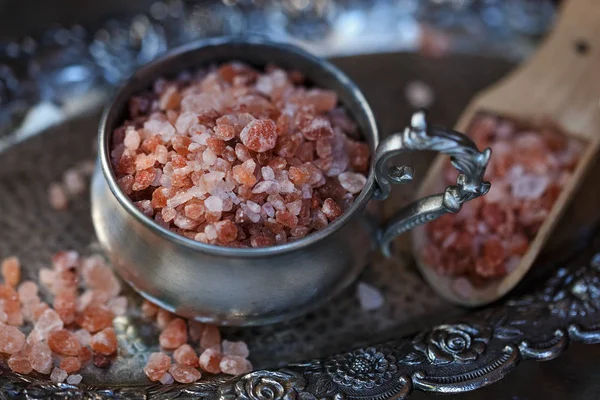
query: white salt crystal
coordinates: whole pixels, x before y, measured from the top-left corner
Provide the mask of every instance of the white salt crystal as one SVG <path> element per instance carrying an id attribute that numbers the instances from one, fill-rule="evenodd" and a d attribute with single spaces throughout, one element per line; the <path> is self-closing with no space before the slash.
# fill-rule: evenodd
<path id="1" fill-rule="evenodd" d="M 217 231 L 214 225 L 213 225 L 210 224 L 205 227 L 204 232 L 208 240 L 215 240 L 217 237 Z"/>
<path id="2" fill-rule="evenodd" d="M 56 210 L 63 210 L 67 209 L 68 205 L 68 198 L 65 190 L 61 184 L 57 183 L 51 183 L 48 190 L 49 202 L 52 208 Z"/>
<path id="3" fill-rule="evenodd" d="M 82 376 L 79 374 L 75 374 L 73 375 L 69 375 L 67 378 L 67 383 L 72 385 L 76 385 L 80 383 L 82 380 Z"/>
<path id="4" fill-rule="evenodd" d="M 141 139 L 139 133 L 132 127 L 128 127 L 128 128 L 125 135 L 124 141 L 123 143 L 126 148 L 133 151 L 137 150 L 139 148 Z"/>
<path id="5" fill-rule="evenodd" d="M 368 284 L 363 282 L 359 282 L 357 286 L 357 290 L 356 294 L 360 303 L 361 308 L 366 311 L 374 310 L 379 308 L 383 306 L 384 302 L 384 298 L 381 292 L 376 288 Z"/>
<path id="6" fill-rule="evenodd" d="M 256 203 L 252 201 L 249 200 L 245 202 L 249 210 L 254 213 L 259 213 L 261 209 L 261 206 Z"/>
<path id="7" fill-rule="evenodd" d="M 363 189 L 365 185 L 367 180 L 365 176 L 361 174 L 357 173 L 349 172 L 344 172 L 338 175 L 338 179 L 342 187 L 347 191 L 354 194 L 359 192 Z"/>
<path id="8" fill-rule="evenodd" d="M 54 383 L 60 383 L 64 382 L 68 375 L 65 371 L 59 368 L 55 367 L 52 371 L 50 376 L 50 380 Z"/>
<path id="9" fill-rule="evenodd" d="M 430 86 L 421 81 L 415 80 L 408 83 L 405 88 L 405 96 L 407 100 L 412 107 L 416 109 L 423 108 L 429 108 L 433 104 L 435 97 L 434 93 Z"/>
<path id="10" fill-rule="evenodd" d="M 204 202 L 205 206 L 209 211 L 214 212 L 222 212 L 223 210 L 223 201 L 220 197 L 214 196 L 210 196 Z"/>
<path id="11" fill-rule="evenodd" d="M 212 149 L 208 148 L 203 152 L 202 158 L 203 156 L 203 160 L 206 165 L 210 166 L 214 165 L 217 159 L 217 156 Z"/>
<path id="12" fill-rule="evenodd" d="M 160 378 L 159 380 L 161 384 L 166 385 L 173 384 L 174 382 L 174 380 L 171 374 L 167 373 L 164 373 Z"/>
<path id="13" fill-rule="evenodd" d="M 264 180 L 273 180 L 275 179 L 275 175 L 274 172 L 271 167 L 267 166 L 261 168 L 261 173 Z"/>

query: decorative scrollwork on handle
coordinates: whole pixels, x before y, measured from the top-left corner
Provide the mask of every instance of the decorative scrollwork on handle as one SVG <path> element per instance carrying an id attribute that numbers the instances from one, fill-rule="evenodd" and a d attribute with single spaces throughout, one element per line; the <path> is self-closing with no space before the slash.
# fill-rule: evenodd
<path id="1" fill-rule="evenodd" d="M 413 113 L 410 126 L 401 133 L 388 136 L 378 147 L 375 156 L 375 178 L 378 186 L 375 191 L 375 198 L 381 200 L 386 199 L 391 191 L 391 183 L 406 183 L 411 181 L 413 176 L 413 168 L 407 165 L 400 166 L 388 165 L 391 158 L 408 151 L 421 150 L 437 151 L 449 155 L 453 166 L 460 172 L 455 185 L 447 187 L 443 193 L 430 196 L 418 200 L 399 211 L 391 220 L 387 228 L 382 231 L 380 242 L 384 254 L 389 257 L 389 244 L 397 236 L 419 225 L 435 219 L 448 212 L 456 213 L 460 210 L 463 203 L 486 194 L 490 188 L 490 183 L 482 180 L 491 154 L 489 147 L 480 153 L 473 141 L 461 133 L 447 129 L 427 126 L 424 110 Z"/>

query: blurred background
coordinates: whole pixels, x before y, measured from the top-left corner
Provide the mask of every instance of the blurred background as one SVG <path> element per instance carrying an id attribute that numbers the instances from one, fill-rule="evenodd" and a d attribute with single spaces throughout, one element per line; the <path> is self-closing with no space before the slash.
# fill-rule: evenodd
<path id="1" fill-rule="evenodd" d="M 407 51 L 417 52 L 427 57 L 441 57 L 450 53 L 470 53 L 518 61 L 530 54 L 553 21 L 559 1 L 553 0 L 220 0 L 188 1 L 107 0 L 97 1 L 75 0 L 0 0 L 0 149 L 15 141 L 101 102 L 109 89 L 130 75 L 136 67 L 149 61 L 176 45 L 203 37 L 226 35 L 265 35 L 275 39 L 295 42 L 320 55 L 331 56 Z"/>

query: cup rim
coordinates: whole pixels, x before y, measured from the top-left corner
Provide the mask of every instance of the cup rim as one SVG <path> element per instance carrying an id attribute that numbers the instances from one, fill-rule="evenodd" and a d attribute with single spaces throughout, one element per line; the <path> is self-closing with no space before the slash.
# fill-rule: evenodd
<path id="1" fill-rule="evenodd" d="M 278 42 L 260 37 L 238 37 L 227 36 L 223 37 L 197 40 L 175 48 L 156 59 L 140 67 L 115 93 L 103 111 L 98 130 L 98 155 L 103 176 L 110 190 L 122 207 L 142 225 L 166 240 L 191 250 L 219 256 L 248 257 L 263 257 L 300 250 L 326 238 L 343 227 L 371 198 L 375 184 L 374 171 L 374 155 L 379 143 L 379 136 L 376 122 L 371 109 L 363 94 L 353 81 L 338 68 L 325 59 L 312 54 L 289 42 Z M 130 86 L 141 81 L 147 81 L 148 86 L 153 82 L 146 77 L 150 72 L 169 60 L 210 46 L 218 47 L 236 44 L 267 47 L 303 58 L 322 69 L 343 85 L 360 106 L 366 117 L 366 123 L 373 135 L 373 146 L 366 184 L 352 204 L 341 216 L 321 230 L 310 233 L 304 237 L 282 244 L 257 248 L 238 248 L 209 244 L 193 240 L 164 228 L 142 213 L 119 187 L 110 160 L 109 140 L 113 132 L 108 132 L 108 122 L 114 113 L 118 113 L 117 102 Z"/>

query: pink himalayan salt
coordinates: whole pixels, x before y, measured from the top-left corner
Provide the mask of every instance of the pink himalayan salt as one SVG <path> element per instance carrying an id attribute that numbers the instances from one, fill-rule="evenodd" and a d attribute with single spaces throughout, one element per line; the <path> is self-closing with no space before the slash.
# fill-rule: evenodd
<path id="1" fill-rule="evenodd" d="M 52 256 L 52 264 L 53 270 L 59 272 L 63 272 L 75 268 L 79 265 L 79 254 L 75 251 L 61 251 L 57 253 Z"/>
<path id="2" fill-rule="evenodd" d="M 87 185 L 84 177 L 78 169 L 72 168 L 64 172 L 63 179 L 63 184 L 66 191 L 69 195 L 73 196 L 77 196 L 85 192 Z"/>
<path id="3" fill-rule="evenodd" d="M 113 354 L 117 352 L 118 342 L 116 334 L 113 328 L 109 327 L 104 329 L 92 336 L 92 338 L 90 342 L 90 346 L 94 352 L 94 353 L 108 356 Z"/>
<path id="4" fill-rule="evenodd" d="M 20 281 L 21 269 L 20 261 L 17 257 L 13 256 L 7 258 L 2 261 L 1 270 L 2 276 L 6 284 L 12 287 L 16 287 Z"/>
<path id="5" fill-rule="evenodd" d="M 79 371 L 81 368 L 81 360 L 77 357 L 64 357 L 60 362 L 59 367 L 63 370 L 69 374 Z"/>
<path id="6" fill-rule="evenodd" d="M 356 127 L 341 108 L 334 108 L 338 98 L 333 92 L 317 88 L 306 89 L 298 79 L 277 68 L 263 74 L 246 66 L 264 87 L 267 97 L 250 94 L 256 81 L 238 77 L 225 81 L 215 78 L 218 73 L 209 73 L 205 78 L 192 82 L 166 82 L 162 87 L 168 87 L 172 95 L 181 97 L 181 111 L 174 109 L 151 111 L 149 99 L 132 98 L 132 118 L 143 116 L 148 119 L 137 133 L 146 136 L 137 144 L 136 135 L 127 131 L 136 129 L 120 127 L 114 136 L 122 138 L 114 141 L 113 162 L 120 181 L 130 176 L 128 185 L 122 185 L 126 194 L 138 196 L 149 187 L 147 198 L 136 199 L 136 204 L 160 224 L 190 238 L 213 244 L 243 247 L 272 245 L 301 237 L 323 227 L 321 208 L 325 197 L 313 190 L 326 183 L 324 176 L 336 176 L 345 172 L 368 172 L 369 147 L 353 140 L 350 135 L 356 135 Z M 296 199 L 314 199 L 304 217 L 297 221 L 293 218 L 279 218 L 287 222 L 282 231 L 274 226 L 281 223 L 264 217 L 271 209 L 266 204 L 263 193 L 295 196 L 285 200 L 284 207 L 290 202 L 293 213 L 297 212 Z M 212 196 L 224 202 L 197 220 L 187 215 L 187 202 L 198 200 L 202 201 Z M 223 240 L 215 236 L 214 224 L 229 218 L 229 214 L 236 217 L 231 220 L 240 235 L 232 240 Z M 277 230 L 259 236 L 251 234 L 248 229 L 256 224 Z M 354 194 L 346 192 L 332 198 L 346 209 Z M 300 166 L 299 162 L 304 162 L 301 181 L 298 174 L 288 176 L 288 168 Z M 259 206 L 258 212 L 248 208 L 248 199 Z M 272 71 L 284 85 L 273 85 Z M 123 144 L 124 137 L 133 137 L 133 143 Z M 155 95 L 163 100 L 165 89 Z M 213 179 L 216 172 L 223 176 Z M 207 229 L 204 221 L 213 226 Z M 228 70 L 231 63 L 222 66 Z M 146 206 L 151 197 L 151 207 Z M 182 204 L 184 209 L 175 209 Z M 189 195 L 193 188 L 195 195 Z"/>
<path id="7" fill-rule="evenodd" d="M 189 334 L 189 338 L 193 341 L 199 341 L 201 337 L 206 325 L 200 322 L 192 320 L 188 320 Z"/>
<path id="8" fill-rule="evenodd" d="M 18 328 L 0 323 L 0 353 L 13 354 L 18 353 L 22 349 L 25 344 L 25 336 Z"/>
<path id="9" fill-rule="evenodd" d="M 361 308 L 366 311 L 376 310 L 382 307 L 384 303 L 384 298 L 381 292 L 375 287 L 364 282 L 359 282 L 357 286 L 357 290 L 356 292 Z"/>
<path id="10" fill-rule="evenodd" d="M 18 293 L 20 302 L 23 304 L 39 301 L 38 292 L 38 286 L 35 282 L 31 281 L 23 281 L 19 286 L 17 291 Z"/>
<path id="11" fill-rule="evenodd" d="M 12 354 L 9 358 L 7 362 L 8 365 L 11 370 L 17 373 L 24 374 L 28 374 L 32 371 L 32 367 L 29 361 L 27 356 L 22 353 L 24 352 L 17 352 L 19 353 Z"/>
<path id="12" fill-rule="evenodd" d="M 56 210 L 66 210 L 68 207 L 68 199 L 67 194 L 65 190 L 61 184 L 57 183 L 51 183 L 48 189 L 48 194 L 49 202 L 52 208 Z"/>
<path id="13" fill-rule="evenodd" d="M 111 327 L 114 316 L 110 310 L 103 306 L 92 304 L 85 309 L 82 314 L 78 315 L 76 321 L 79 326 L 87 330 L 91 333 L 95 333 L 105 328 Z"/>
<path id="14" fill-rule="evenodd" d="M 365 176 L 359 173 L 348 172 L 344 172 L 339 174 L 338 178 L 341 186 L 347 191 L 354 194 L 359 193 L 363 189 L 365 185 L 367 180 Z"/>
<path id="15" fill-rule="evenodd" d="M 29 360 L 33 369 L 38 372 L 46 375 L 51 373 L 52 368 L 53 364 L 52 359 L 52 353 L 49 347 L 45 343 L 41 342 L 37 342 L 31 346 L 31 350 L 29 356 Z"/>
<path id="16" fill-rule="evenodd" d="M 104 261 L 100 256 L 94 256 L 89 258 L 88 258 L 83 262 L 82 269 L 82 277 L 87 288 L 108 293 L 110 297 L 114 297 L 118 295 L 121 289 L 120 283 L 112 270 Z"/>
<path id="17" fill-rule="evenodd" d="M 230 356 L 224 355 L 220 363 L 220 368 L 223 373 L 231 375 L 239 375 L 247 373 L 252 371 L 252 366 L 250 362 L 246 359 L 242 357 L 236 356 Z"/>
<path id="18" fill-rule="evenodd" d="M 61 355 L 68 356 L 77 356 L 81 348 L 81 345 L 75 335 L 67 330 L 61 329 L 49 333 L 47 343 L 51 350 L 56 353 Z"/>
<path id="19" fill-rule="evenodd" d="M 248 347 L 246 343 L 242 341 L 232 342 L 223 339 L 222 346 L 222 351 L 224 355 L 231 356 L 237 356 L 245 358 L 249 357 L 249 352 Z"/>
<path id="20" fill-rule="evenodd" d="M 37 321 L 34 326 L 35 331 L 39 332 L 41 338 L 46 339 L 51 332 L 59 330 L 63 328 L 64 324 L 62 320 L 58 314 L 52 309 L 46 309 L 42 314 Z"/>
<path id="21" fill-rule="evenodd" d="M 161 330 L 166 328 L 173 318 L 175 318 L 175 315 L 166 310 L 162 309 L 159 309 L 157 313 L 156 320 L 158 326 Z"/>
<path id="22" fill-rule="evenodd" d="M 162 375 L 161 376 L 158 381 L 162 384 L 165 385 L 169 385 L 174 383 L 174 379 L 172 375 L 167 372 Z"/>
<path id="23" fill-rule="evenodd" d="M 171 364 L 170 357 L 163 353 L 160 352 L 156 353 L 152 353 L 149 357 L 145 367 L 144 368 L 144 372 L 150 380 L 155 381 L 159 381 L 163 375 L 167 372 Z"/>
<path id="24" fill-rule="evenodd" d="M 54 368 L 50 374 L 50 378 L 51 382 L 56 383 L 60 383 L 64 382 L 67 378 L 68 374 L 63 370 L 59 368 Z"/>
<path id="25" fill-rule="evenodd" d="M 179 383 L 191 383 L 195 382 L 201 378 L 201 373 L 196 369 L 192 367 L 180 364 L 174 364 L 169 368 L 169 372 L 175 381 Z"/>
<path id="26" fill-rule="evenodd" d="M 199 365 L 202 370 L 209 373 L 213 374 L 217 374 L 221 373 L 220 363 L 223 356 L 219 349 L 215 347 L 211 347 L 204 350 L 199 358 Z"/>
<path id="27" fill-rule="evenodd" d="M 66 292 L 62 292 L 56 295 L 54 299 L 53 306 L 55 310 L 66 325 L 73 323 L 75 321 L 76 305 L 76 298 L 74 293 L 67 291 Z"/>
<path id="28" fill-rule="evenodd" d="M 147 318 L 155 318 L 159 310 L 158 306 L 144 299 L 141 308 L 142 314 Z"/>
<path id="29" fill-rule="evenodd" d="M 219 330 L 217 326 L 211 325 L 206 325 L 202 333 L 200 341 L 200 345 L 202 349 L 206 349 L 218 345 L 220 345 L 221 341 L 221 335 Z"/>
<path id="30" fill-rule="evenodd" d="M 75 374 L 73 375 L 69 375 L 67 378 L 66 382 L 71 385 L 76 385 L 82 382 L 82 376 L 79 374 Z"/>
<path id="31" fill-rule="evenodd" d="M 190 345 L 186 343 L 181 346 L 174 351 L 173 355 L 173 359 L 179 364 L 180 364 L 192 367 L 198 367 L 199 363 L 199 359 L 196 353 Z"/>
<path id="32" fill-rule="evenodd" d="M 166 349 L 175 349 L 181 346 L 187 342 L 187 326 L 185 320 L 180 318 L 176 318 L 171 321 L 168 325 L 161 333 L 159 337 L 160 346 Z"/>

